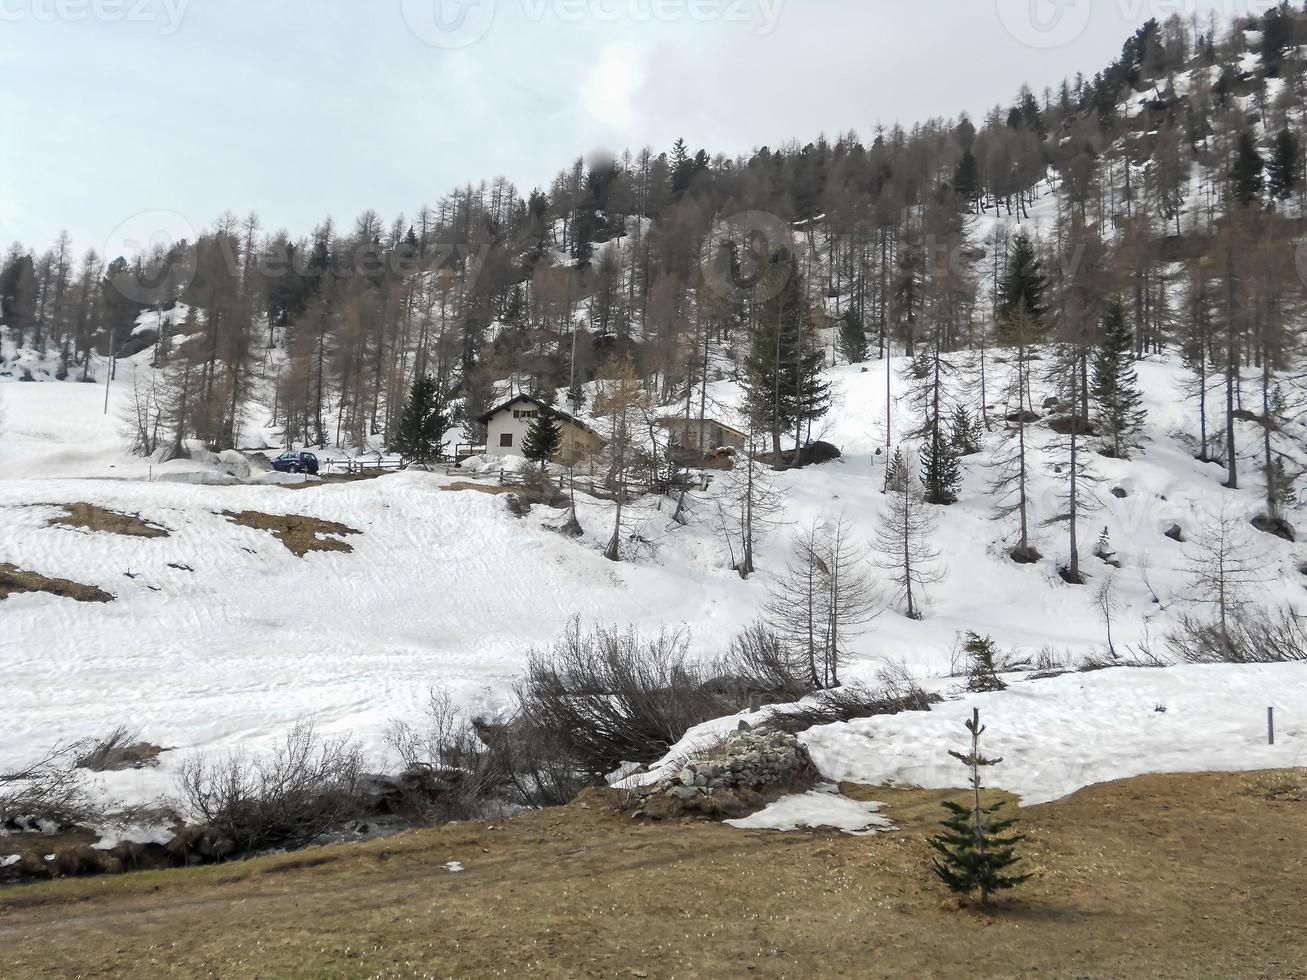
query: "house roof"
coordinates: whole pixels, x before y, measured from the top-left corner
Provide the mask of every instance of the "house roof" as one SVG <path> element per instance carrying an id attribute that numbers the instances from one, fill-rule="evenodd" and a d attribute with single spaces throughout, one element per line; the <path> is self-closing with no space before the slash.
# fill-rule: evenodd
<path id="1" fill-rule="evenodd" d="M 727 423 L 716 417 L 705 416 L 703 420 L 705 425 L 713 425 L 746 439 L 748 438 L 748 434 L 738 428 Z M 674 415 L 661 418 L 658 423 L 666 428 L 676 424 L 693 425 L 698 423 L 698 417 L 693 417 L 688 419 L 683 415 Z"/>
<path id="2" fill-rule="evenodd" d="M 554 406 L 550 406 L 544 401 L 533 396 L 525 394 L 519 394 L 479 417 L 478 424 L 487 425 L 494 417 L 501 412 L 509 410 L 515 405 L 521 403 L 527 403 L 540 410 L 551 410 L 557 417 L 578 427 L 602 439 L 605 438 L 594 427 L 569 413 Z"/>

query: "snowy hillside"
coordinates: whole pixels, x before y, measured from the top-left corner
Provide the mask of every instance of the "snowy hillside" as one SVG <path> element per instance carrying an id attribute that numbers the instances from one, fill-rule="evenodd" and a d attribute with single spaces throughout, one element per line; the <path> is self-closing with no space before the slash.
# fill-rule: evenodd
<path id="1" fill-rule="evenodd" d="M 601 556 L 613 519 L 612 504 L 581 496 L 578 513 L 587 536 L 574 542 L 550 530 L 564 515 L 543 507 L 516 519 L 495 494 L 453 486 L 477 478 L 418 472 L 291 490 L 277 486 L 206 486 L 159 481 L 160 469 L 122 455 L 99 388 L 77 385 L 0 384 L 8 419 L 0 444 L 0 563 L 105 590 L 115 601 L 96 605 L 36 592 L 0 600 L 0 685 L 8 692 L 3 766 L 62 739 L 97 735 L 125 723 L 171 749 L 160 769 L 105 777 L 115 796 L 142 800 L 167 791 L 179 760 L 194 750 L 271 744 L 300 718 L 361 737 L 379 759 L 388 722 L 416 718 L 430 686 L 446 686 L 470 714 L 504 710 L 531 647 L 549 644 L 576 614 L 587 624 L 629 624 L 648 632 L 680 624 L 691 630 L 695 655 L 720 655 L 733 635 L 757 617 L 798 533 L 813 521 L 847 517 L 861 543 L 871 542 L 884 510 L 884 364 L 829 371 L 836 399 L 821 435 L 844 450 L 840 461 L 774 476 L 787 495 L 781 522 L 760 544 L 759 575 L 745 582 L 731 568 L 715 500 L 723 481 L 690 497 L 690 525 L 674 524 L 668 498 L 647 496 L 628 510 L 628 534 L 643 539 L 629 561 L 614 565 Z M 990 634 L 1006 653 L 1071 666 L 1106 647 L 1105 625 L 1094 595 L 1112 575 L 1119 601 L 1112 636 L 1119 651 L 1168 629 L 1189 604 L 1183 567 L 1193 547 L 1164 536 L 1177 523 L 1192 538 L 1223 505 L 1247 517 L 1258 512 L 1258 491 L 1225 492 L 1220 468 L 1196 463 L 1176 441 L 1172 430 L 1193 428 L 1180 366 L 1162 358 L 1139 365 L 1150 418 L 1145 452 L 1130 462 L 1096 459 L 1098 512 L 1085 519 L 1085 552 L 1105 526 L 1120 569 L 1086 558 L 1087 586 L 1067 586 L 1056 573 L 1066 548 L 1062 528 L 1038 531 L 1042 563 L 1020 567 L 1003 554 L 1012 527 L 994 520 L 986 452 L 967 460 L 961 503 L 938 510 L 945 579 L 929 590 L 924 622 L 909 621 L 891 602 L 853 643 L 846 679 L 871 678 L 886 661 L 904 661 L 915 675 L 947 689 L 960 633 Z M 1174 678 L 1115 671 L 1039 682 L 989 697 L 998 715 L 1019 717 L 1031 758 L 1042 758 L 1044 731 L 1057 743 L 1093 744 L 1095 732 L 1127 762 L 1103 769 L 1088 764 L 1056 785 L 1013 766 L 1011 788 L 1045 798 L 1094 780 L 1162 765 L 1158 737 L 1188 764 L 1239 768 L 1290 763 L 1307 752 L 1306 706 L 1285 693 L 1307 681 L 1307 667 L 1178 669 Z M 947 781 L 927 763 L 955 738 L 958 707 L 929 717 L 903 716 L 865 724 L 886 751 L 850 761 L 846 735 L 829 739 L 833 777 Z M 1226 743 L 1212 755 L 1183 751 L 1237 686 L 1241 724 L 1254 739 L 1264 707 L 1282 697 L 1288 730 L 1276 752 L 1239 752 Z M 337 536 L 353 550 L 295 554 L 265 530 L 235 525 L 223 512 L 301 515 L 346 526 Z M 1300 601 L 1302 548 L 1248 529 L 1267 566 L 1259 599 L 1274 606 Z M 47 524 L 72 502 L 139 516 L 169 531 L 167 538 L 138 538 Z M 1032 495 L 1036 522 L 1055 513 L 1062 484 L 1050 463 L 1038 461 Z M 1123 704 L 1172 704 L 1197 688 L 1195 708 L 1154 719 L 1115 719 Z M 726 404 L 740 393 L 722 381 L 713 396 Z M 902 432 L 909 408 L 899 400 L 894 425 Z M 110 392 L 120 400 L 129 388 L 121 377 Z"/>

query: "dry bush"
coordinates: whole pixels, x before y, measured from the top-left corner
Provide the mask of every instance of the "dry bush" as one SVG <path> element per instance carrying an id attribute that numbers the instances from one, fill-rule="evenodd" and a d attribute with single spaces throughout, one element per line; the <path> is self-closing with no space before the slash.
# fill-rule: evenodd
<path id="1" fill-rule="evenodd" d="M 740 709 L 738 697 L 731 684 L 714 684 L 708 670 L 687 660 L 688 639 L 683 631 L 665 631 L 654 637 L 643 637 L 634 631 L 600 627 L 584 633 L 576 620 L 553 649 L 531 653 L 526 676 L 516 688 L 524 724 L 552 738 L 592 776 L 601 776 L 625 762 L 649 762 L 661 757 L 690 727 Z"/>
<path id="2" fill-rule="evenodd" d="M 434 688 L 430 693 L 426 715 L 421 728 L 402 722 L 393 723 L 386 739 L 401 759 L 402 769 L 398 782 L 406 815 L 417 822 L 427 823 L 479 818 L 494 812 L 504 803 L 533 808 L 566 804 L 594 780 L 575 753 L 551 732 L 542 730 L 521 714 L 504 724 L 467 719 L 459 712 L 447 692 Z"/>
<path id="3" fill-rule="evenodd" d="M 801 705 L 770 711 L 764 722 L 765 726 L 794 734 L 798 734 L 816 726 L 843 722 L 876 716 L 897 714 L 910 711 L 929 711 L 932 705 L 943 700 L 939 695 L 929 694 L 913 683 L 908 688 L 897 682 L 891 686 L 879 686 L 874 688 L 859 684 L 819 692 Z"/>
<path id="4" fill-rule="evenodd" d="M 877 673 L 874 687 L 858 684 L 819 692 L 803 704 L 773 711 L 767 717 L 765 725 L 796 734 L 818 725 L 845 722 L 859 718 L 896 714 L 908 711 L 929 711 L 933 704 L 940 703 L 943 699 L 922 689 L 903 661 L 888 661 Z"/>
<path id="5" fill-rule="evenodd" d="M 402 722 L 393 723 L 387 735 L 387 742 L 400 758 L 403 767 L 399 779 L 403 806 L 410 818 L 425 823 L 471 819 L 483 816 L 494 801 L 500 798 L 505 779 L 501 761 L 494 750 L 482 740 L 476 728 L 458 712 L 447 692 L 433 689 L 430 693 L 425 718 L 420 728 Z"/>
<path id="6" fill-rule="evenodd" d="M 360 783 L 364 759 L 359 746 L 345 738 L 327 738 L 319 735 L 312 724 L 303 722 L 290 731 L 283 744 L 269 754 L 252 758 L 239 751 L 222 757 L 194 756 L 182 766 L 177 783 L 184 803 L 197 820 L 229 840 L 239 852 L 302 846 L 361 813 Z"/>
<path id="7" fill-rule="evenodd" d="M 799 700 L 814 690 L 804 659 L 778 634 L 760 622 L 747 628 L 732 641 L 728 654 L 713 666 L 722 683 L 733 683 L 740 693 L 736 703 L 753 695 L 762 695 L 774 703 L 787 703 Z"/>
<path id="8" fill-rule="evenodd" d="M 82 774 L 77 769 L 76 760 L 85 743 L 74 743 L 55 747 L 38 760 L 12 771 L 0 771 L 0 828 L 22 831 L 52 831 L 103 821 L 107 804 L 97 803 L 87 794 Z"/>
<path id="9" fill-rule="evenodd" d="M 130 768 L 141 768 L 158 764 L 159 746 L 142 741 L 140 730 L 120 725 L 103 738 L 88 740 L 80 744 L 75 764 L 77 768 L 98 772 L 117 771 Z"/>
<path id="10" fill-rule="evenodd" d="M 494 752 L 504 779 L 500 791 L 509 802 L 531 808 L 563 805 L 574 799 L 581 790 L 589 786 L 602 784 L 595 774 L 588 772 L 583 760 L 570 745 L 559 739 L 555 733 L 540 728 L 522 714 L 506 725 L 496 726 L 481 725 L 479 729 L 483 740 Z"/>
<path id="11" fill-rule="evenodd" d="M 1297 662 L 1307 661 L 1307 628 L 1302 617 L 1290 610 L 1281 610 L 1275 613 L 1246 609 L 1229 618 L 1224 629 L 1219 622 L 1206 622 L 1187 616 L 1182 617 L 1178 628 L 1166 636 L 1168 646 L 1181 662 L 1196 664 L 1230 663 L 1241 664 Z"/>

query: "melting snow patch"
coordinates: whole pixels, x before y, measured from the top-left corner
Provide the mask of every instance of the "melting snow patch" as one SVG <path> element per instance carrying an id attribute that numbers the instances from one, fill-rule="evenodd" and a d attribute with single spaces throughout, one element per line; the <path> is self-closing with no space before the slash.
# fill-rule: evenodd
<path id="1" fill-rule="evenodd" d="M 862 835 L 894 829 L 888 818 L 879 815 L 880 803 L 854 801 L 840 794 L 835 785 L 824 785 L 805 793 L 785 796 L 749 817 L 724 821 L 729 825 L 739 829 L 769 829 L 792 832 L 800 827 L 836 829 L 852 835 Z"/>
<path id="2" fill-rule="evenodd" d="M 9 867 L 16 864 L 21 860 L 21 856 L 17 854 L 13 854 L 0 859 L 0 868 Z"/>
<path id="3" fill-rule="evenodd" d="M 451 873 L 456 873 L 465 871 L 460 861 L 450 861 L 445 864 L 445 868 Z"/>

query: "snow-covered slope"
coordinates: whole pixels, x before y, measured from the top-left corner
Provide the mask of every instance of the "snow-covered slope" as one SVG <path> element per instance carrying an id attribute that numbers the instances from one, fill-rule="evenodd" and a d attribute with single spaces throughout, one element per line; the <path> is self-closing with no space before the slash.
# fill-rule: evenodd
<path id="1" fill-rule="evenodd" d="M 457 478 L 417 472 L 293 491 L 278 487 L 220 487 L 150 482 L 150 464 L 124 456 L 101 387 L 0 383 L 8 420 L 0 441 L 0 562 L 105 589 L 118 599 L 100 606 L 34 593 L 0 600 L 0 688 L 7 693 L 0 765 L 21 761 L 55 741 L 100 734 L 124 722 L 175 750 L 158 770 L 111 777 L 117 795 L 142 799 L 167 790 L 179 758 L 197 749 L 270 745 L 299 719 L 312 718 L 329 731 L 351 731 L 380 755 L 389 721 L 416 717 L 431 685 L 447 686 L 469 713 L 504 709 L 531 647 L 551 643 L 574 615 L 589 623 L 688 628 L 696 655 L 721 654 L 734 633 L 758 616 L 770 583 L 783 568 L 793 537 L 813 521 L 845 515 L 862 541 L 871 542 L 883 511 L 885 364 L 830 371 L 836 402 L 821 435 L 845 450 L 841 461 L 775 476 L 788 495 L 782 525 L 762 541 L 758 575 L 746 583 L 730 569 L 714 498 L 722 483 L 692 497 L 690 526 L 675 525 L 668 500 L 646 497 L 627 512 L 642 541 L 630 561 L 613 565 L 600 554 L 611 531 L 612 505 L 582 497 L 583 540 L 574 542 L 547 529 L 562 516 L 543 507 L 518 520 L 494 494 L 448 489 Z M 1220 468 L 1195 463 L 1171 432 L 1192 427 L 1193 405 L 1182 396 L 1183 369 L 1164 359 L 1139 365 L 1150 416 L 1147 450 L 1129 463 L 1096 458 L 1099 509 L 1082 526 L 1088 587 L 1069 587 L 1056 573 L 1067 547 L 1060 527 L 1039 530 L 1040 565 L 1018 567 L 1002 554 L 1012 527 L 994 520 L 986 453 L 968 460 L 961 503 L 938 512 L 946 579 L 930 590 L 925 622 L 911 622 L 890 605 L 855 642 L 847 678 L 871 677 L 886 660 L 902 660 L 923 678 L 948 674 L 961 632 L 989 634 L 1006 650 L 1074 661 L 1106 642 L 1095 587 L 1114 574 L 1120 605 L 1113 631 L 1119 649 L 1165 630 L 1188 606 L 1183 567 L 1191 547 L 1163 536 L 1173 522 L 1193 536 L 1221 506 L 1249 516 L 1258 510 L 1256 478 L 1243 493 L 1222 490 Z M 1307 681 L 1307 667 L 1233 668 L 1158 678 L 1132 671 L 1040 682 L 1044 706 L 1009 737 L 1031 747 L 1049 740 L 1116 740 L 1143 765 L 1191 736 L 1175 719 L 1199 722 L 1203 709 L 1124 723 L 1113 713 L 1122 703 L 1176 702 L 1172 687 L 1200 686 L 1213 703 L 1237 684 L 1241 712 Z M 876 764 L 854 759 L 834 776 L 919 780 L 945 744 L 955 744 L 959 706 L 928 717 L 888 719 L 830 740 L 832 753 L 845 753 L 843 738 L 876 737 Z M 244 510 L 315 517 L 348 525 L 353 551 L 294 555 L 268 533 L 231 524 L 220 512 Z M 45 526 L 60 503 L 85 502 L 139 515 L 172 531 L 166 539 L 143 539 Z M 1268 564 L 1261 600 L 1282 605 L 1302 598 L 1301 547 L 1248 530 Z M 1035 520 L 1056 512 L 1062 478 L 1036 453 Z M 1210 757 L 1212 765 L 1259 764 L 1287 759 L 1230 748 Z M 1120 570 L 1087 556 L 1101 527 L 1107 527 Z M 1286 726 L 1300 749 L 1306 705 L 1288 698 Z M 1020 715 L 1024 699 L 993 695 L 998 713 Z M 1022 775 L 1011 786 L 1045 796 L 1047 782 Z M 728 407 L 739 391 L 719 381 L 713 399 Z M 894 430 L 904 432 L 910 407 L 897 403 Z M 1083 780 L 1109 777 L 1114 768 L 1088 766 Z M 110 395 L 124 399 L 129 385 L 121 374 Z M 1056 721 L 1080 713 L 1072 729 Z"/>

